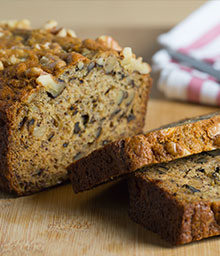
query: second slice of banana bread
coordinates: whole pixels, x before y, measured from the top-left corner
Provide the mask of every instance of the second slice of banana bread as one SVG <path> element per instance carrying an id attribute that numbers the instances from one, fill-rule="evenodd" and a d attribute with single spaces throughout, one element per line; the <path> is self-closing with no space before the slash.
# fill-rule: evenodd
<path id="1" fill-rule="evenodd" d="M 219 112 L 208 115 L 206 115 L 170 124 L 142 135 L 138 135 L 121 139 L 109 144 L 104 147 L 93 152 L 86 157 L 70 165 L 68 169 L 73 188 L 75 192 L 78 192 L 90 189 L 102 183 L 134 171 L 146 165 L 163 162 L 167 162 L 175 159 L 205 151 L 212 150 L 220 147 L 220 113 Z"/>
<path id="2" fill-rule="evenodd" d="M 173 244 L 183 244 L 220 234 L 220 149 L 214 151 L 206 152 L 180 159 L 164 164 L 157 164 L 150 167 L 146 167 L 131 175 L 129 179 L 129 188 L 130 206 L 129 213 L 131 218 L 136 222 L 142 225 L 152 231 L 157 233 L 163 238 Z"/>

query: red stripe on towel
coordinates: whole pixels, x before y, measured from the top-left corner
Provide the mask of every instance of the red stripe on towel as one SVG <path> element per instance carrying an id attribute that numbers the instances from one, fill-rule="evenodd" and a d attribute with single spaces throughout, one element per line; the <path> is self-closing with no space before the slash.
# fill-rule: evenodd
<path id="1" fill-rule="evenodd" d="M 220 106 L 220 91 L 219 91 L 216 98 L 217 105 Z"/>
<path id="2" fill-rule="evenodd" d="M 220 24 L 217 24 L 217 25 L 209 30 L 194 42 L 188 46 L 186 47 L 180 48 L 179 51 L 185 54 L 189 53 L 189 51 L 203 47 L 209 43 L 213 40 L 218 36 L 219 36 L 220 32 Z"/>
<path id="3" fill-rule="evenodd" d="M 188 86 L 187 95 L 189 101 L 199 102 L 200 100 L 200 93 L 202 85 L 203 85 L 204 79 L 203 79 L 196 77 L 192 77 L 192 78 Z"/>

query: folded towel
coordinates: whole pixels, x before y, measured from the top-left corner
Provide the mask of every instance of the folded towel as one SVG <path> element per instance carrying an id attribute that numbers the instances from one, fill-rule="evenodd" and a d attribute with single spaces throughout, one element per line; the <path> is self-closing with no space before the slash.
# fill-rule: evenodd
<path id="1" fill-rule="evenodd" d="M 204 61 L 211 65 L 216 69 L 220 70 L 220 1 L 209 1 L 192 14 L 186 19 L 167 33 L 159 36 L 158 41 L 163 46 L 190 56 L 197 59 Z M 160 71 L 160 77 L 158 83 L 159 90 L 161 90 L 166 96 L 170 98 L 190 101 L 200 103 L 215 105 L 220 105 L 220 82 L 213 77 L 205 73 L 173 60 L 165 49 L 162 49 L 153 56 L 153 71 Z"/>

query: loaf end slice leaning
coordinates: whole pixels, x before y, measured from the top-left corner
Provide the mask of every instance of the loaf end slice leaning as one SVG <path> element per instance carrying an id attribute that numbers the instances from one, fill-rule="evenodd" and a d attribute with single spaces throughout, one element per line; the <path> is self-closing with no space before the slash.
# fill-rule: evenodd
<path id="1" fill-rule="evenodd" d="M 214 151 L 206 152 L 191 156 L 186 158 L 175 160 L 165 164 L 157 164 L 150 167 L 145 167 L 135 173 L 130 175 L 129 181 L 129 215 L 134 221 L 142 225 L 148 229 L 158 234 L 163 238 L 174 245 L 179 244 L 183 244 L 220 234 L 220 166 L 220 149 Z"/>
<path id="2" fill-rule="evenodd" d="M 77 192 L 87 190 L 118 177 L 134 171 L 146 165 L 163 162 L 167 162 L 172 160 L 201 152 L 215 149 L 220 147 L 220 111 L 209 115 L 200 116 L 195 118 L 185 120 L 165 126 L 142 135 L 137 135 L 118 140 L 107 145 L 93 152 L 86 157 L 72 164 L 68 168 L 69 175 L 74 191 Z"/>
<path id="3" fill-rule="evenodd" d="M 151 80 L 149 74 L 150 69 L 148 64 L 142 62 L 142 58 L 136 58 L 129 47 L 123 49 L 111 37 L 103 36 L 95 40 L 88 39 L 83 41 L 76 37 L 71 30 L 57 27 L 55 22 L 50 22 L 42 29 L 31 30 L 26 22 L 14 22 L 2 23 L 0 27 L 1 32 L 0 43 L 0 136 L 1 140 L 0 153 L 1 160 L 0 167 L 0 186 L 5 190 L 13 192 L 19 195 L 29 194 L 60 183 L 67 179 L 67 166 L 78 159 L 85 156 L 94 150 L 119 138 L 136 134 L 141 132 L 144 125 L 144 121 L 148 96 L 151 85 Z"/>

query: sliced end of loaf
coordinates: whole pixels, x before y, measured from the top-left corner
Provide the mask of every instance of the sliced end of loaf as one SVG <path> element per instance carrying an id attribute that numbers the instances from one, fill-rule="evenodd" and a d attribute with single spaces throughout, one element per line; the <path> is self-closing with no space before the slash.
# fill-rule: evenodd
<path id="1" fill-rule="evenodd" d="M 21 195 L 35 192 L 60 183 L 67 179 L 66 167 L 71 163 L 87 155 L 94 150 L 124 136 L 129 136 L 141 132 L 143 127 L 147 100 L 151 84 L 149 74 L 143 75 L 136 71 L 126 70 L 120 62 L 124 59 L 110 52 L 103 52 L 93 56 L 91 60 L 86 58 L 74 59 L 71 65 L 57 75 L 56 80 L 51 80 L 51 76 L 42 74 L 38 81 L 39 85 L 23 97 L 21 102 L 17 102 L 8 110 L 9 131 L 10 135 L 7 142 L 7 158 L 9 174 L 7 176 L 12 190 Z"/>
<path id="2" fill-rule="evenodd" d="M 173 161 L 166 164 L 158 164 L 147 168 L 143 168 L 143 170 L 132 175 L 129 180 L 130 214 L 131 218 L 136 222 L 157 233 L 163 238 L 173 244 L 183 244 L 220 234 L 220 219 L 219 215 L 220 203 L 219 170 L 220 151 L 216 150 Z"/>

